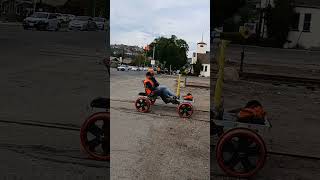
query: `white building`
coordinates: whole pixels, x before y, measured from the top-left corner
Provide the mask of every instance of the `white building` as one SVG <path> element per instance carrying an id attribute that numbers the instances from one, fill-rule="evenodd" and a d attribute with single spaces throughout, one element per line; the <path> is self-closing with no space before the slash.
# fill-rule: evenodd
<path id="1" fill-rule="evenodd" d="M 297 47 L 309 49 L 312 48 L 319 48 L 320 46 L 320 0 L 294 0 L 294 9 L 296 13 L 294 18 L 294 22 L 288 35 L 288 43 L 284 44 L 284 48 L 293 48 Z M 256 9 L 265 8 L 269 5 L 274 6 L 274 0 L 263 0 L 257 1 Z M 260 31 L 261 37 L 267 38 L 267 28 L 263 18 L 262 19 L 262 27 Z M 262 16 L 266 16 L 263 13 Z"/>
<path id="2" fill-rule="evenodd" d="M 291 30 L 289 33 L 288 38 L 289 42 L 285 44 L 285 48 L 289 48 L 298 47 L 307 49 L 314 48 L 319 48 L 320 46 L 320 1 L 304 0 L 296 0 L 295 9 L 296 15 L 295 13 L 294 23 L 292 26 Z"/>
<path id="3" fill-rule="evenodd" d="M 191 64 L 196 64 L 197 61 L 200 61 L 203 67 L 202 71 L 200 72 L 200 76 L 209 77 L 210 77 L 210 54 L 207 50 L 207 44 L 202 40 L 201 42 L 197 43 L 197 47 L 196 52 L 193 53 L 193 58 L 192 56 Z"/>

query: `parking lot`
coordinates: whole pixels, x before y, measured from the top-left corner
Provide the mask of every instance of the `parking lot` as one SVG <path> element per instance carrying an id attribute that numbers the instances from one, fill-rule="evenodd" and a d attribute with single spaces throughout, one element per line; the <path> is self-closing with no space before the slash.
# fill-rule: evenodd
<path id="1" fill-rule="evenodd" d="M 156 179 L 209 179 L 209 110 L 209 90 L 197 88 L 182 88 L 182 94 L 192 91 L 195 101 L 194 107 L 195 111 L 191 119 L 182 119 L 178 116 L 175 105 L 165 104 L 158 98 L 150 113 L 140 113 L 135 109 L 134 102 L 138 97 L 138 92 L 144 92 L 142 81 L 145 77 L 145 72 L 141 71 L 118 71 L 112 68 L 111 75 L 111 157 L 112 179 L 153 179 L 157 177 Z M 162 84 L 166 85 L 175 92 L 177 76 L 156 75 L 157 80 Z"/>
<path id="2" fill-rule="evenodd" d="M 107 96 L 109 92 L 107 74 L 102 61 L 105 55 L 105 44 L 106 34 L 102 32 L 67 32 L 29 31 L 23 30 L 22 25 L 12 24 L 0 24 L 0 80 L 1 84 L 0 121 L 1 130 L 0 139 L 0 155 L 0 178 L 5 179 L 104 179 L 109 178 L 109 163 L 101 162 L 88 159 L 87 154 L 81 151 L 80 146 L 79 128 L 87 116 L 93 112 L 87 106 L 91 100 L 98 96 Z"/>

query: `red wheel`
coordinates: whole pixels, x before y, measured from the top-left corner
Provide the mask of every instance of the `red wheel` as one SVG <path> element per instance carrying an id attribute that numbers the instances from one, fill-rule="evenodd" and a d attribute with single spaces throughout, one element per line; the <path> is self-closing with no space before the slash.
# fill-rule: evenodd
<path id="1" fill-rule="evenodd" d="M 137 111 L 145 113 L 149 111 L 150 109 L 151 101 L 147 98 L 143 97 L 139 97 L 136 101 L 135 104 L 135 108 L 136 106 Z"/>
<path id="2" fill-rule="evenodd" d="M 149 99 L 151 103 L 151 105 L 154 105 L 156 101 L 156 99 Z"/>
<path id="3" fill-rule="evenodd" d="M 183 103 L 179 105 L 178 108 L 178 113 L 181 118 L 187 118 L 191 117 L 191 116 L 193 113 L 193 108 L 191 104 L 189 103 Z"/>
<path id="4" fill-rule="evenodd" d="M 110 138 L 109 140 L 110 132 L 110 126 L 109 122 L 110 118 L 110 114 L 106 112 L 99 112 L 101 113 L 96 113 L 90 116 L 84 123 L 81 128 L 80 133 L 81 144 L 84 150 L 88 153 L 91 158 L 98 160 L 109 160 L 110 158 Z"/>
<path id="5" fill-rule="evenodd" d="M 264 165 L 266 158 L 266 147 L 264 142 L 260 136 L 252 130 L 243 128 L 236 128 L 227 132 L 222 136 L 218 142 L 216 150 L 216 157 L 219 165 L 222 170 L 227 174 L 231 176 L 239 177 L 244 178 L 250 177 L 256 174 Z"/>

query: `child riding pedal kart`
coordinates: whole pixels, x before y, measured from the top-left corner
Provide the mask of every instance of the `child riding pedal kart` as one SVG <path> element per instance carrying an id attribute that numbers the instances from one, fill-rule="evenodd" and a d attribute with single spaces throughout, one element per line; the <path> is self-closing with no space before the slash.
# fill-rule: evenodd
<path id="1" fill-rule="evenodd" d="M 185 96 L 178 97 L 167 87 L 159 84 L 154 77 L 154 72 L 153 74 L 152 70 L 146 73 L 146 78 L 143 82 L 145 90 L 145 92 L 140 92 L 139 95 L 140 97 L 136 100 L 135 105 L 136 109 L 140 112 L 141 112 L 145 113 L 150 111 L 150 108 L 152 104 L 153 106 L 155 102 L 158 97 L 159 97 L 167 104 L 169 103 L 178 105 L 177 109 L 178 111 L 179 116 L 183 118 L 190 118 L 193 113 L 193 108 L 192 104 L 193 102 L 193 98 L 191 94 L 189 93 Z"/>

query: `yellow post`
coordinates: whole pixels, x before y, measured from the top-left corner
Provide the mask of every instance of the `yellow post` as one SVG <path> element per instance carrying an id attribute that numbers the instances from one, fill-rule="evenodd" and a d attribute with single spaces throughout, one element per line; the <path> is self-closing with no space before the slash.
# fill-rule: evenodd
<path id="1" fill-rule="evenodd" d="M 178 85 L 177 83 L 177 89 L 176 96 L 179 97 L 180 97 L 180 86 L 181 78 L 181 74 L 179 74 L 178 79 L 178 83 L 177 81 Z"/>
<path id="2" fill-rule="evenodd" d="M 218 73 L 218 77 L 216 82 L 214 100 L 215 108 L 219 115 L 220 114 L 223 112 L 222 96 L 222 92 L 224 76 L 224 72 L 225 54 L 225 49 L 228 43 L 228 41 L 226 40 L 222 40 L 219 48 L 220 50 L 218 56 L 218 69 L 219 67 Z"/>

